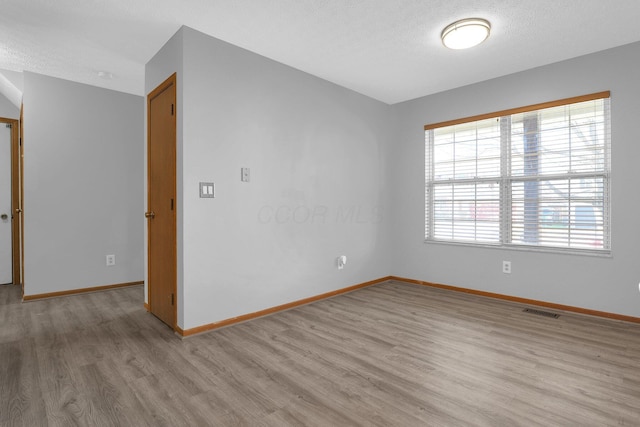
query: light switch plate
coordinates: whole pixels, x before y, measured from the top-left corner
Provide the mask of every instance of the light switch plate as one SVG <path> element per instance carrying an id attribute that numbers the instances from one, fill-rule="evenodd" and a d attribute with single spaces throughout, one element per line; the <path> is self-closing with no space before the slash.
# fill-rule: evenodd
<path id="1" fill-rule="evenodd" d="M 200 198 L 214 198 L 215 196 L 215 184 L 211 182 L 200 182 L 199 185 L 199 192 Z"/>
<path id="2" fill-rule="evenodd" d="M 250 169 L 248 168 L 243 168 L 245 167 L 241 168 L 241 181 L 244 182 L 249 182 L 250 180 Z"/>

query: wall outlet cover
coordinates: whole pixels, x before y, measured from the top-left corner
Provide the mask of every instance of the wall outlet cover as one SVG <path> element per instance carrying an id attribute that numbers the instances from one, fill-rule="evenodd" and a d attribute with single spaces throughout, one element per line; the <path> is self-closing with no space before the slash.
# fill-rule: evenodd
<path id="1" fill-rule="evenodd" d="M 509 261 L 503 261 L 502 269 L 503 273 L 507 274 L 511 274 L 511 262 Z"/>

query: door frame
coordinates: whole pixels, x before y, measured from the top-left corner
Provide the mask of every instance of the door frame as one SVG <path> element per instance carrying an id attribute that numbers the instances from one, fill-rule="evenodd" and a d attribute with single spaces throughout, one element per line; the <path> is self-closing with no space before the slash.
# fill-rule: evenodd
<path id="1" fill-rule="evenodd" d="M 173 85 L 176 89 L 177 96 L 177 73 L 174 73 L 147 95 L 147 210 L 149 210 L 150 200 L 151 175 L 150 171 L 151 165 L 151 156 L 149 156 L 151 148 L 151 101 L 160 94 Z M 169 325 L 174 331 L 178 331 L 177 309 L 179 296 L 177 292 L 177 223 L 173 226 L 176 231 L 174 251 L 174 259 L 176 276 L 173 281 L 173 287 L 172 291 L 175 296 L 173 307 L 173 324 Z M 150 235 L 151 221 L 147 219 L 147 292 L 148 312 L 153 313 L 152 301 L 151 297 L 152 291 L 152 285 L 149 280 L 151 267 L 152 264 L 150 246 Z M 175 104 L 174 123 L 176 139 L 173 146 L 174 150 L 174 157 L 177 162 L 177 98 Z M 173 170 L 173 185 L 177 188 L 177 163 Z M 175 208 L 176 212 L 175 217 L 177 222 L 177 198 L 176 196 Z"/>
<path id="2" fill-rule="evenodd" d="M 22 147 L 20 134 L 21 120 L 0 117 L 0 124 L 7 124 L 11 125 L 11 207 L 12 229 L 12 283 L 15 285 L 22 285 L 22 210 L 21 204 L 22 198 Z"/>

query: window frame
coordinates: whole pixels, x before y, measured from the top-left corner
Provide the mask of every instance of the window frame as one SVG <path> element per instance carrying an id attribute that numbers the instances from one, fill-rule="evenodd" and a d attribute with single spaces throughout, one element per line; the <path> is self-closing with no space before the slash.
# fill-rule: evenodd
<path id="1" fill-rule="evenodd" d="M 603 91 L 590 94 L 541 103 L 462 118 L 434 123 L 424 126 L 425 136 L 425 224 L 424 235 L 425 243 L 464 245 L 476 247 L 484 247 L 549 252 L 572 253 L 601 256 L 611 256 L 611 236 L 611 124 L 610 91 Z M 496 242 L 478 241 L 477 235 L 473 240 L 465 241 L 450 239 L 436 238 L 429 229 L 435 220 L 435 212 L 433 199 L 434 185 L 429 177 L 433 177 L 432 171 L 434 164 L 432 147 L 428 143 L 427 132 L 442 128 L 490 119 L 498 119 L 508 116 L 562 106 L 603 99 L 608 101 L 605 105 L 605 166 L 602 172 L 585 173 L 591 177 L 602 176 L 603 182 L 603 194 L 602 199 L 606 201 L 601 213 L 603 225 L 603 231 L 602 248 L 587 248 L 572 246 L 560 246 L 514 243 L 512 238 L 513 226 L 511 194 L 511 187 L 514 182 L 524 182 L 527 178 L 523 176 L 513 175 L 511 169 L 511 153 L 503 151 L 505 149 L 504 136 L 501 128 L 499 137 L 501 141 L 500 164 L 502 172 L 499 177 L 500 183 L 500 189 L 499 200 L 500 210 L 498 222 L 499 236 Z M 564 174 L 556 175 L 569 180 L 573 178 L 571 171 Z M 482 178 L 474 177 L 469 182 L 482 182 Z M 453 178 L 452 184 L 465 181 Z M 542 219 L 538 218 L 537 224 L 541 224 Z"/>

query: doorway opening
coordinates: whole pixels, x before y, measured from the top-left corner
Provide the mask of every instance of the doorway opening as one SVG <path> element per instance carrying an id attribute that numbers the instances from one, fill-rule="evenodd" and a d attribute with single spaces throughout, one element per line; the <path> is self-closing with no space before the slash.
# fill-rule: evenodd
<path id="1" fill-rule="evenodd" d="M 23 283 L 22 276 L 22 150 L 20 133 L 20 121 L 16 119 L 0 118 L 0 285 L 11 284 L 19 285 Z"/>

